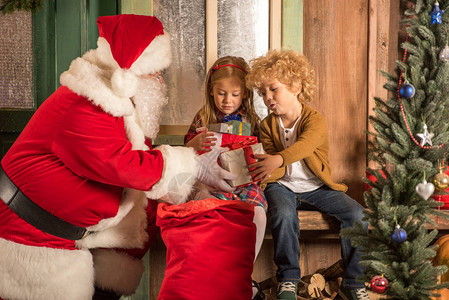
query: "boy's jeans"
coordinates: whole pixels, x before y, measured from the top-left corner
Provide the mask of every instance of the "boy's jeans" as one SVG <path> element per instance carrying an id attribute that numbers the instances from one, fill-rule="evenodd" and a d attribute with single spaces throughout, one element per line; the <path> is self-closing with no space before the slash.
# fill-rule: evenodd
<path id="1" fill-rule="evenodd" d="M 274 242 L 274 260 L 278 268 L 276 273 L 278 282 L 287 281 L 299 282 L 301 277 L 299 262 L 300 249 L 299 244 L 299 223 L 297 210 L 304 206 L 308 207 L 312 206 L 326 214 L 337 218 L 341 223 L 341 228 L 351 227 L 353 223 L 358 221 L 363 223 L 367 229 L 367 223 L 362 221 L 364 207 L 341 191 L 334 191 L 325 185 L 311 192 L 295 193 L 288 188 L 278 183 L 269 183 L 264 192 L 269 204 L 268 209 L 272 225 L 272 234 Z M 349 287 L 360 288 L 365 286 L 361 283 L 356 281 L 356 277 L 360 276 L 364 273 L 364 268 L 358 265 L 360 258 L 356 249 L 352 247 L 349 239 L 341 239 L 341 254 L 344 261 L 344 268 L 343 285 Z"/>

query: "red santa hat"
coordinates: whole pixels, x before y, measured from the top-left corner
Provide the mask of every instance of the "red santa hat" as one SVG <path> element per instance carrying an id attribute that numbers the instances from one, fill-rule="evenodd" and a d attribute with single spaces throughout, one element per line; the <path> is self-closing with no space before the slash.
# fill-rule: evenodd
<path id="1" fill-rule="evenodd" d="M 99 17 L 97 21 L 100 36 L 99 41 L 99 48 L 101 43 L 100 40 L 104 39 L 109 46 L 109 50 L 116 63 L 117 68 L 112 75 L 111 82 L 113 92 L 118 95 L 124 97 L 130 97 L 135 94 L 137 87 L 137 75 L 152 74 L 161 71 L 169 66 L 171 62 L 171 57 L 170 36 L 164 32 L 162 24 L 156 17 L 139 15 L 125 14 L 121 15 L 107 16 Z"/>

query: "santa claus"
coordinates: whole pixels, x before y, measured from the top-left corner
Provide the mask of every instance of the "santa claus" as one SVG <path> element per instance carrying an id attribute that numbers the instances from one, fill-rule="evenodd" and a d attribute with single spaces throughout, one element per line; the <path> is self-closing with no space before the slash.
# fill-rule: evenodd
<path id="1" fill-rule="evenodd" d="M 138 286 L 143 269 L 141 261 L 135 258 L 143 255 L 148 244 L 147 220 L 153 221 L 155 200 L 148 203 L 147 198 L 158 199 L 175 204 L 184 203 L 196 180 L 225 191 L 233 190 L 224 180 L 235 177 L 217 166 L 216 159 L 219 153 L 214 151 L 198 157 L 192 148 L 161 146 L 153 150 L 148 138 L 156 138 L 162 108 L 167 102 L 161 71 L 171 63 L 170 38 L 157 18 L 148 16 L 119 15 L 102 17 L 97 20 L 100 34 L 97 48 L 74 60 L 69 69 L 60 76 L 61 87 L 42 104 L 1 162 L 0 179 L 0 299 L 92 299 L 95 285 L 105 290 L 112 290 L 117 294 L 132 294 Z M 117 251 L 111 248 L 143 249 L 137 256 L 123 251 Z"/>

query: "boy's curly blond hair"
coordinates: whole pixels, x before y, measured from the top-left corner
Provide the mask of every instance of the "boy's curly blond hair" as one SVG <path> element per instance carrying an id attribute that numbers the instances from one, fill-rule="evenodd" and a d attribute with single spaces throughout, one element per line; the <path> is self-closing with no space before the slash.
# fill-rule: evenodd
<path id="1" fill-rule="evenodd" d="M 314 99 L 316 91 L 316 87 L 315 72 L 306 57 L 297 51 L 291 50 L 270 50 L 263 56 L 250 60 L 251 68 L 246 78 L 246 84 L 249 89 L 254 89 L 259 90 L 262 86 L 264 81 L 271 79 L 276 79 L 283 84 L 292 92 L 296 91 L 300 88 L 300 92 L 297 96 L 299 102 L 306 103 L 310 102 Z"/>

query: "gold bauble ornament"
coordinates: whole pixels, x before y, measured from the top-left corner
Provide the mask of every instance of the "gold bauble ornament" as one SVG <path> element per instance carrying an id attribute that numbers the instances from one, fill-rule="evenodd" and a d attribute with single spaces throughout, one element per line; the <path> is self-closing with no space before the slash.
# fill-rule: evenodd
<path id="1" fill-rule="evenodd" d="M 447 189 L 449 186 L 449 176 L 446 174 L 442 172 L 442 170 L 439 170 L 441 171 L 437 174 L 432 178 L 432 182 L 437 190 L 439 191 L 443 191 Z"/>

